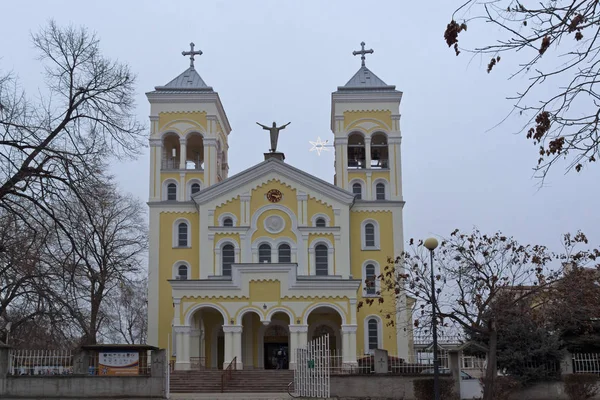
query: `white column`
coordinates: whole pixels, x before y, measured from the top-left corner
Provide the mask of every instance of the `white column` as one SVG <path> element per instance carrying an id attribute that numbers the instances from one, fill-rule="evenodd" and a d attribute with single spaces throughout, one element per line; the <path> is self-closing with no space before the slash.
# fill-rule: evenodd
<path id="1" fill-rule="evenodd" d="M 372 173 L 367 171 L 366 176 L 366 184 L 365 199 L 368 200 L 374 200 L 374 196 L 372 192 Z"/>
<path id="2" fill-rule="evenodd" d="M 160 200 L 160 175 L 161 153 L 162 139 L 149 139 L 150 147 L 150 163 L 149 186 L 149 201 L 155 201 Z"/>
<path id="3" fill-rule="evenodd" d="M 223 368 L 227 368 L 234 358 L 237 357 L 236 362 L 236 369 L 243 369 L 242 350 L 242 331 L 243 329 L 241 325 L 226 325 L 222 327 L 225 337 L 225 355 L 226 355 Z"/>
<path id="4" fill-rule="evenodd" d="M 180 156 L 179 169 L 181 170 L 185 170 L 186 168 L 187 155 L 186 144 L 186 138 L 180 138 Z"/>
<path id="5" fill-rule="evenodd" d="M 342 325 L 343 344 L 342 351 L 343 356 L 342 359 L 345 366 L 351 367 L 357 365 L 356 342 L 356 335 L 357 325 Z"/>
<path id="6" fill-rule="evenodd" d="M 216 155 L 216 138 L 204 138 L 203 145 L 204 143 L 204 182 L 205 186 L 213 185 L 216 181 L 217 172 L 216 167 L 217 162 Z"/>
<path id="7" fill-rule="evenodd" d="M 402 200 L 402 177 L 401 170 L 402 172 L 401 163 L 401 137 L 392 137 L 388 139 L 388 144 L 390 176 L 390 183 L 394 189 L 391 193 L 392 200 Z"/>
<path id="8" fill-rule="evenodd" d="M 316 248 L 312 247 L 308 249 L 308 271 L 304 271 L 304 274 L 309 275 L 316 275 L 315 254 L 315 249 Z"/>
<path id="9" fill-rule="evenodd" d="M 289 327 L 290 336 L 289 359 L 289 369 L 296 369 L 296 357 L 297 349 L 300 348 L 305 347 L 307 343 L 307 337 L 308 325 L 304 325 L 290 324 Z"/>
<path id="10" fill-rule="evenodd" d="M 176 326 L 174 330 L 177 335 L 177 351 L 175 369 L 178 370 L 190 370 L 190 337 L 191 327 L 187 326 Z"/>
<path id="11" fill-rule="evenodd" d="M 371 138 L 369 137 L 365 137 L 365 154 L 366 164 L 366 168 L 370 169 L 371 167 Z"/>
<path id="12" fill-rule="evenodd" d="M 186 191 L 186 182 L 185 180 L 186 176 L 185 172 L 180 172 L 180 178 L 179 189 L 178 200 L 181 201 L 187 201 L 186 196 L 187 196 Z"/>

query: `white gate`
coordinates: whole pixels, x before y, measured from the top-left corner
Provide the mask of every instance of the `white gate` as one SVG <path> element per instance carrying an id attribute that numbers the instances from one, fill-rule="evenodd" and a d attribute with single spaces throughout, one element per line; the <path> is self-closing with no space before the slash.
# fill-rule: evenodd
<path id="1" fill-rule="evenodd" d="M 296 368 L 294 372 L 294 386 L 295 396 L 303 397 L 324 398 L 328 398 L 330 394 L 329 335 L 324 335 L 308 343 L 306 348 L 298 348 L 296 351 Z"/>

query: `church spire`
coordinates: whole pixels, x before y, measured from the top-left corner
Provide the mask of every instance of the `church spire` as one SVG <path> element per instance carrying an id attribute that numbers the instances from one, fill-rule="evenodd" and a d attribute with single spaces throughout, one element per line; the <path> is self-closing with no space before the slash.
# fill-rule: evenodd
<path id="1" fill-rule="evenodd" d="M 365 41 L 361 42 L 361 50 L 359 51 L 353 51 L 353 55 L 361 55 L 361 65 L 362 67 L 366 67 L 365 62 L 365 55 L 368 54 L 373 54 L 374 52 L 374 50 L 373 49 L 365 50 Z"/>
<path id="2" fill-rule="evenodd" d="M 194 48 L 195 45 L 192 41 L 190 44 L 190 51 L 183 51 L 182 54 L 184 56 L 190 56 L 190 68 L 193 69 L 194 67 L 194 56 L 197 55 L 201 55 L 204 53 L 200 50 L 195 51 Z"/>

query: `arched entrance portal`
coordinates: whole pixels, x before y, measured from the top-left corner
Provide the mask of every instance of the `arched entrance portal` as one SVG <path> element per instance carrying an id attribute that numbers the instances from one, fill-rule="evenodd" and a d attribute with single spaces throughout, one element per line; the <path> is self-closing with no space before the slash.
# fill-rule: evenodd
<path id="1" fill-rule="evenodd" d="M 284 313 L 275 313 L 272 318 L 271 322 L 263 329 L 262 351 L 263 355 L 262 360 L 264 369 L 289 369 L 289 323 L 290 323 L 288 315 Z"/>
<path id="2" fill-rule="evenodd" d="M 194 313 L 191 320 L 190 349 L 190 368 L 193 369 L 217 368 L 221 369 L 224 361 L 224 337 L 222 328 L 224 321 L 220 312 L 214 309 L 206 307 L 207 308 L 201 308 Z"/>

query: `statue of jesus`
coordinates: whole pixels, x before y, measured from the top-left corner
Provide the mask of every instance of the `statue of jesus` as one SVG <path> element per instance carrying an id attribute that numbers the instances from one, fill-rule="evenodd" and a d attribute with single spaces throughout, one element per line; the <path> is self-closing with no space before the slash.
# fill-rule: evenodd
<path id="1" fill-rule="evenodd" d="M 256 123 L 264 129 L 270 131 L 270 135 L 271 147 L 270 152 L 276 152 L 279 131 L 285 129 L 285 127 L 289 125 L 292 122 L 289 122 L 286 124 L 279 127 L 276 126 L 276 122 L 273 122 L 273 123 L 272 127 L 268 127 L 257 122 Z"/>

